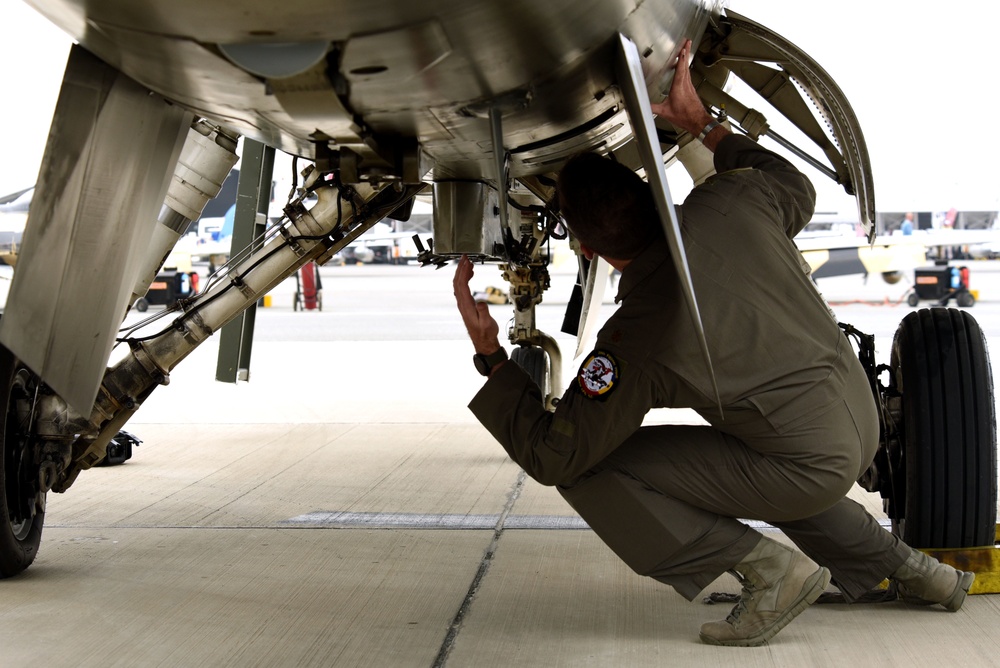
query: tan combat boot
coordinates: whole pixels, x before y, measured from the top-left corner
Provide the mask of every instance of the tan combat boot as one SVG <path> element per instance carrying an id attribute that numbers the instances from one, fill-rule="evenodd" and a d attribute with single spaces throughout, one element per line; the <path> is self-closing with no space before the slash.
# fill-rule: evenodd
<path id="1" fill-rule="evenodd" d="M 953 612 L 960 609 L 975 578 L 975 573 L 959 571 L 918 550 L 911 548 L 911 553 L 905 562 L 890 577 L 897 581 L 900 598 L 910 603 L 926 605 L 939 604 Z"/>
<path id="2" fill-rule="evenodd" d="M 725 620 L 702 624 L 700 636 L 704 643 L 715 645 L 754 646 L 764 644 L 820 596 L 832 578 L 828 569 L 820 567 L 805 555 L 763 536 L 757 546 L 733 569 L 743 586 L 740 601 Z"/>

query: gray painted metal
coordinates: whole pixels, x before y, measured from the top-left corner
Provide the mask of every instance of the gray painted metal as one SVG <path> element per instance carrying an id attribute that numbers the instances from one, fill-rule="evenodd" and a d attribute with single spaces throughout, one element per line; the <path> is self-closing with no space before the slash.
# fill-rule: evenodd
<path id="1" fill-rule="evenodd" d="M 169 179 L 191 122 L 190 113 L 165 101 L 79 47 L 72 48 L 20 252 L 19 262 L 0 329 L 0 341 L 39 375 L 76 410 L 89 415 L 146 248 L 155 227 Z"/>
<path id="2" fill-rule="evenodd" d="M 275 150 L 251 139 L 244 139 L 231 249 L 236 252 L 251 245 L 255 241 L 263 238 L 266 226 L 264 216 L 270 199 Z M 221 329 L 216 380 L 233 383 L 239 380 L 248 380 L 256 314 L 256 301 Z"/>
<path id="3" fill-rule="evenodd" d="M 293 154 L 314 157 L 314 139 L 329 137 L 335 146 L 370 156 L 373 150 L 363 136 L 369 131 L 380 137 L 419 137 L 422 149 L 445 177 L 493 178 L 492 145 L 487 109 L 505 99 L 504 144 L 511 153 L 511 176 L 552 171 L 552 164 L 533 150 L 569 133 L 577 139 L 561 149 L 573 153 L 623 141 L 620 97 L 615 88 L 611 37 L 622 31 L 640 44 L 646 81 L 653 95 L 664 89 L 678 44 L 686 37 L 699 38 L 718 0 L 552 0 L 514 3 L 491 0 L 399 0 L 377 3 L 366 0 L 332 0 L 321 5 L 305 0 L 236 0 L 216 3 L 199 0 L 102 0 L 31 0 L 38 9 L 95 54 L 166 97 L 236 131 Z M 251 74 L 218 51 L 218 45 L 258 45 L 263 51 L 277 44 L 325 42 L 330 45 L 326 60 L 292 76 L 269 79 Z M 328 61 L 340 66 L 342 80 L 333 83 L 327 75 Z"/>
<path id="4" fill-rule="evenodd" d="M 501 221 L 501 213 L 509 207 L 505 201 L 502 207 L 498 193 L 484 183 L 445 181 L 435 183 L 433 189 L 434 252 L 444 254 L 495 255 L 498 246 L 503 244 L 502 230 L 507 229 L 506 223 Z"/>

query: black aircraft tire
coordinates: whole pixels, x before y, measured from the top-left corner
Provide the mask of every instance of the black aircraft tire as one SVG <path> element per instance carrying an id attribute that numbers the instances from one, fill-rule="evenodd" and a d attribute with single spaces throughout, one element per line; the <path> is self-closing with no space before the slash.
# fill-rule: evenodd
<path id="1" fill-rule="evenodd" d="M 26 569 L 33 561 L 39 548 L 44 520 L 44 511 L 31 512 L 31 507 L 34 503 L 37 468 L 32 466 L 26 472 L 18 465 L 23 451 L 19 428 L 18 412 L 15 403 L 22 407 L 34 397 L 35 377 L 5 348 L 0 345 L 0 404 L 3 408 L 3 429 L 0 433 L 0 514 L 0 578 L 12 577 Z"/>
<path id="2" fill-rule="evenodd" d="M 902 394 L 902 438 L 905 498 L 900 534 L 905 542 L 917 548 L 956 548 L 985 546 L 994 544 L 997 502 L 996 425 L 992 376 L 984 334 L 972 315 L 958 309 L 934 308 L 912 312 L 905 317 L 896 332 L 891 355 L 891 365 L 897 388 Z"/>
<path id="3" fill-rule="evenodd" d="M 511 359 L 529 375 L 543 395 L 543 400 L 549 390 L 549 367 L 546 353 L 542 348 L 535 346 L 518 346 L 512 352 Z"/>

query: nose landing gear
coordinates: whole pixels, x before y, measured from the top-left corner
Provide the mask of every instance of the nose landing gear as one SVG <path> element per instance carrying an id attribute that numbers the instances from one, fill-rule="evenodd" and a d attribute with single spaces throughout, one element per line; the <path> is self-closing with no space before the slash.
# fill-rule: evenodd
<path id="1" fill-rule="evenodd" d="M 882 426 L 879 448 L 873 463 L 858 482 L 867 490 L 880 493 L 895 533 L 909 544 L 921 549 L 992 548 L 995 538 L 997 512 L 997 439 L 993 382 L 984 333 L 969 313 L 957 309 L 935 308 L 912 312 L 903 319 L 894 337 L 890 366 L 874 367 L 873 355 L 862 355 L 880 410 Z M 883 386 L 877 376 L 884 371 L 889 372 L 889 385 Z"/>

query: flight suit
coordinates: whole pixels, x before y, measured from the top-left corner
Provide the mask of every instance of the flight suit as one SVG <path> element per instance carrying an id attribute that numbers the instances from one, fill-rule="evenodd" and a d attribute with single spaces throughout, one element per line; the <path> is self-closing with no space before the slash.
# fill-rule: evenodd
<path id="1" fill-rule="evenodd" d="M 814 192 L 809 181 L 789 163 L 743 136 L 726 136 L 714 154 L 718 174 L 692 191 L 679 210 L 683 238 L 721 400 L 717 402 L 665 238 L 660 238 L 623 269 L 616 300 L 622 304 L 598 334 L 597 345 L 552 414 L 544 410 L 538 388 L 516 364 L 507 363 L 496 369 L 469 407 L 524 471 L 543 484 L 554 485 L 604 542 L 635 571 L 672 585 L 689 600 L 753 549 L 760 534 L 734 518 L 762 520 L 779 527 L 813 560 L 830 569 L 839 588 L 851 599 L 869 590 L 904 562 L 910 550 L 845 495 L 871 461 L 878 443 L 878 418 L 867 379 L 857 357 L 810 278 L 792 238 L 805 226 L 813 212 Z M 639 426 L 653 407 L 691 407 L 707 421 L 709 426 Z"/>

